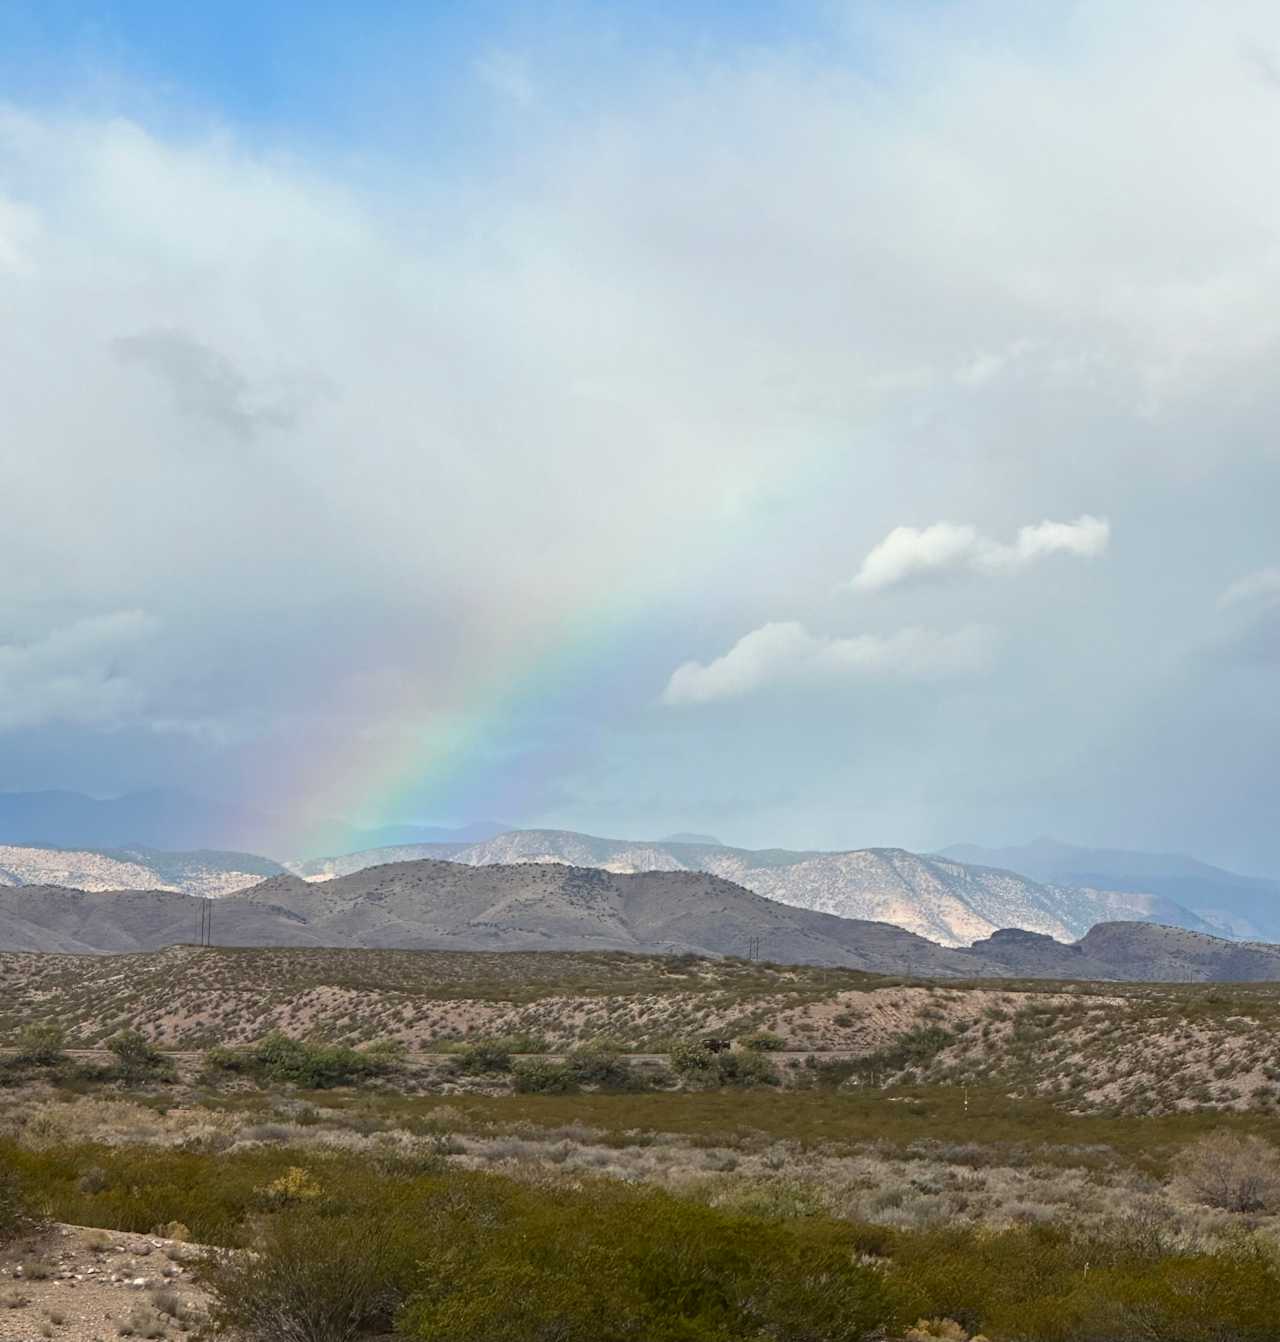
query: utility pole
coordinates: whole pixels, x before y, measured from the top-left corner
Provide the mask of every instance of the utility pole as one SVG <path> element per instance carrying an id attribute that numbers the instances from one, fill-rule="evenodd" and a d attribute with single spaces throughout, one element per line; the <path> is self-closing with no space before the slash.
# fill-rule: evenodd
<path id="1" fill-rule="evenodd" d="M 760 959 L 761 945 L 761 938 L 758 936 L 749 938 L 747 959 L 754 961 Z"/>
<path id="2" fill-rule="evenodd" d="M 203 947 L 212 946 L 212 899 L 208 897 L 202 897 L 200 901 L 198 936 L 197 944 Z"/>

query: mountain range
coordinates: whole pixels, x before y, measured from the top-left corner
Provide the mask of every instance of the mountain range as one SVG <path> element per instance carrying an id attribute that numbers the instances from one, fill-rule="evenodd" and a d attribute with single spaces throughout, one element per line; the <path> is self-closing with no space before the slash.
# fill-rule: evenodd
<path id="1" fill-rule="evenodd" d="M 1072 942 L 1104 920 L 1149 921 L 1241 939 L 1280 941 L 1280 881 L 1245 876 L 1179 855 L 1076 847 L 1048 839 L 1009 849 L 958 845 L 928 856 L 885 847 L 838 852 L 728 847 L 709 835 L 682 833 L 651 842 L 603 838 L 561 830 L 510 830 L 493 821 L 457 827 L 393 826 L 363 830 L 334 825 L 349 852 L 318 858 L 303 847 L 289 863 L 255 855 L 252 845 L 225 843 L 226 835 L 269 837 L 280 832 L 280 818 L 171 790 L 160 790 L 103 801 L 72 792 L 0 793 L 0 884 L 56 884 L 90 890 L 145 888 L 221 896 L 287 869 L 316 882 L 370 866 L 432 857 L 473 865 L 558 862 L 613 871 L 703 871 L 796 907 L 900 926 L 943 945 L 960 946 L 1014 926 Z M 164 851 L 187 843 L 190 851 Z"/>
<path id="2" fill-rule="evenodd" d="M 332 851 L 336 835 L 343 835 L 343 847 L 366 847 L 439 841 L 475 842 L 511 828 L 499 822 L 477 822 L 458 828 L 412 825 L 364 828 L 336 819 L 321 819 L 301 826 L 291 819 L 244 804 L 221 801 L 165 787 L 102 800 L 69 790 L 0 793 L 0 844 L 83 849 L 139 848 L 314 853 Z"/>
<path id="3" fill-rule="evenodd" d="M 1190 931 L 1134 922 L 1103 923 L 1069 946 L 1041 934 L 1004 929 L 968 948 L 947 948 L 888 923 L 846 918 L 778 903 L 715 875 L 682 871 L 619 873 L 555 863 L 475 866 L 425 859 L 374 867 L 319 883 L 282 873 L 220 900 L 214 910 L 213 940 L 216 945 L 515 951 L 586 950 L 742 955 L 750 952 L 770 961 L 840 966 L 880 973 L 933 978 L 1021 977 L 1109 980 L 1280 980 L 1280 948 L 1235 942 Z M 189 897 L 172 891 L 132 890 L 93 893 L 51 885 L 0 888 L 0 950 L 75 953 L 145 951 L 196 940 L 197 907 Z"/>
<path id="4" fill-rule="evenodd" d="M 279 874 L 285 869 L 274 861 L 251 854 L 213 851 L 171 852 L 146 848 L 118 849 L 68 849 L 0 844 L 0 886 L 57 885 L 88 891 L 105 891 L 129 888 L 165 890 L 196 896 L 221 897 L 251 885 L 268 876 Z"/>
<path id="5" fill-rule="evenodd" d="M 1014 872 L 894 849 L 868 849 L 833 853 L 776 849 L 752 850 L 728 847 L 717 842 L 631 842 L 553 830 L 519 830 L 478 842 L 402 846 L 287 864 L 290 870 L 314 882 L 345 875 L 378 863 L 407 861 L 429 857 L 477 866 L 523 862 L 564 863 L 622 873 L 649 871 L 702 871 L 717 875 L 784 904 L 843 917 L 891 923 L 945 946 L 963 946 L 1003 928 L 1017 927 L 1073 942 L 1097 923 L 1117 919 L 1158 922 L 1206 932 L 1219 930 L 1193 912 L 1159 895 L 1043 883 Z"/>
<path id="6" fill-rule="evenodd" d="M 1035 880 L 1068 886 L 1086 886 L 1102 891 L 1139 891 L 1186 907 L 1218 932 L 1240 937 L 1280 940 L 1280 881 L 1243 875 L 1179 854 L 1079 847 L 1045 837 L 1026 845 L 997 849 L 962 843 L 943 850 L 940 855 L 960 862 L 998 867 L 1017 872 Z"/>

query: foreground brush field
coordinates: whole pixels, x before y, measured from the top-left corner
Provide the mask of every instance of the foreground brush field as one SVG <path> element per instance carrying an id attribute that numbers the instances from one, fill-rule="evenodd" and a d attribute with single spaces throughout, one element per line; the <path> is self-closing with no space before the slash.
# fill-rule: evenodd
<path id="1" fill-rule="evenodd" d="M 0 1338 L 231 1335 L 252 1339 L 352 1339 L 388 1335 L 453 1342 L 658 1340 L 990 1338 L 992 1342 L 1231 1342 L 1280 1336 L 1280 1122 L 1276 1109 L 1278 991 L 1264 985 L 922 984 L 839 971 L 661 957 L 187 951 L 93 960 L 79 978 L 72 957 L 6 957 L 0 1069 Z M 731 1050 L 709 1052 L 706 1037 L 733 1039 Z"/>

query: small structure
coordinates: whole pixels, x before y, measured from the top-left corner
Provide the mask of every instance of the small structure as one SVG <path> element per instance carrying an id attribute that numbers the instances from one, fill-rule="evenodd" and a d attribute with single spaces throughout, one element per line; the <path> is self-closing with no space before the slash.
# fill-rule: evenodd
<path id="1" fill-rule="evenodd" d="M 715 1054 L 730 1051 L 732 1047 L 732 1040 L 728 1039 L 716 1038 L 707 1037 L 701 1041 L 704 1048 L 710 1053 Z"/>

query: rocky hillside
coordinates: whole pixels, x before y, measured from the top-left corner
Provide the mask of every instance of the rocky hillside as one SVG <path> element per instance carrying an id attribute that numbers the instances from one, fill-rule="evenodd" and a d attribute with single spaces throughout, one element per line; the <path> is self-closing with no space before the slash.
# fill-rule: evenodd
<path id="1" fill-rule="evenodd" d="M 1071 887 L 1038 882 L 1017 873 L 894 849 L 868 849 L 834 853 L 734 849 L 715 843 L 627 842 L 562 831 L 515 831 L 473 845 L 434 845 L 368 851 L 289 866 L 308 880 L 327 880 L 379 863 L 435 857 L 479 866 L 525 862 L 574 864 L 619 873 L 650 871 L 701 871 L 717 875 L 779 902 L 843 917 L 891 923 L 945 946 L 963 946 L 1003 928 L 1017 927 L 1072 942 L 1096 923 L 1116 919 L 1154 921 L 1204 931 L 1218 930 L 1174 902 L 1157 895 Z"/>
<path id="2" fill-rule="evenodd" d="M 1280 942 L 1280 881 L 1243 875 L 1178 854 L 1081 847 L 1042 837 L 1026 845 L 995 849 L 964 844 L 945 849 L 940 856 L 959 862 L 999 867 L 1020 873 L 1037 881 L 1070 886 L 1087 886 L 1103 891 L 1136 891 L 1184 906 L 1218 934 Z"/>
<path id="3" fill-rule="evenodd" d="M 0 845 L 0 886 L 55 885 L 90 891 L 133 889 L 158 889 L 216 898 L 247 887 L 284 870 L 278 863 L 252 854 L 214 851 L 168 852 L 143 847 L 123 849 L 70 849 L 24 845 Z"/>
<path id="4" fill-rule="evenodd" d="M 614 873 L 553 863 L 476 867 L 430 859 L 371 868 L 319 884 L 285 873 L 223 899 L 214 906 L 214 944 L 225 946 L 531 951 L 607 951 L 744 956 L 752 953 L 767 961 L 844 967 L 882 974 L 936 978 L 1029 977 L 1081 980 L 1280 980 L 1280 948 L 1242 944 L 1179 929 L 1134 922 L 1099 925 L 1075 945 L 1020 930 L 1001 930 L 970 948 L 947 948 L 889 923 L 844 918 L 769 900 L 721 878 L 698 872 Z M 186 896 L 156 889 L 94 893 L 49 886 L 0 889 L 0 949 L 73 953 L 149 950 L 195 941 L 198 907 Z"/>
<path id="5" fill-rule="evenodd" d="M 880 972 L 952 976 L 999 970 L 976 957 L 959 958 L 930 942 L 890 925 L 850 920 L 778 904 L 721 879 L 699 872 L 616 874 L 555 864 L 482 868 L 427 860 L 372 868 L 318 885 L 287 874 L 220 900 L 214 911 L 214 939 L 219 945 L 511 950 L 618 950 L 746 956 L 756 946 L 760 956 L 781 962 L 838 965 Z M 153 949 L 195 939 L 196 906 L 183 896 L 152 890 L 92 894 L 52 886 L 0 891 L 0 948 L 73 952 Z"/>

